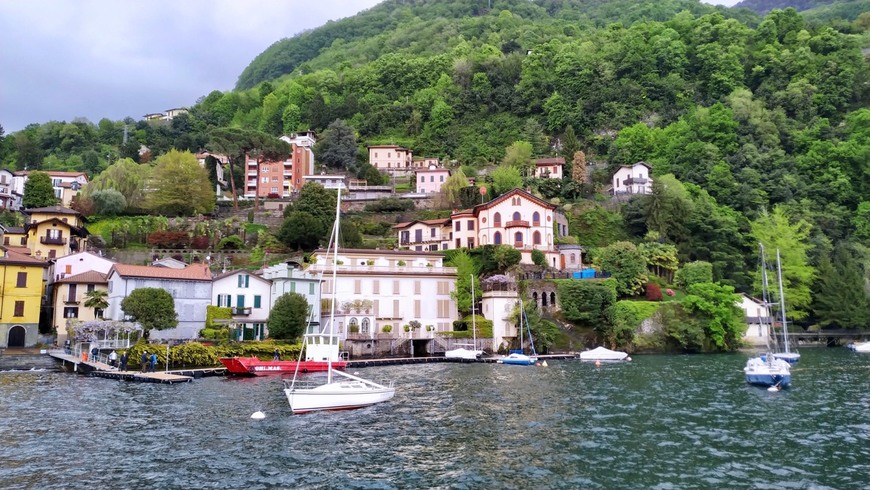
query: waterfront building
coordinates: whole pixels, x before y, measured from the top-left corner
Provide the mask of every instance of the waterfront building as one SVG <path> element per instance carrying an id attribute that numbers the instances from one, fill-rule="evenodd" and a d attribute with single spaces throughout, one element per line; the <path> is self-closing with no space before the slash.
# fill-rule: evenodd
<path id="1" fill-rule="evenodd" d="M 238 331 L 238 340 L 252 339 L 257 340 L 265 339 L 267 335 L 266 327 L 272 304 L 271 295 L 272 281 L 246 270 L 238 270 L 221 273 L 213 279 L 211 304 L 218 307 L 230 308 L 232 317 L 230 326 Z"/>
<path id="2" fill-rule="evenodd" d="M 502 276 L 503 281 L 487 280 L 481 282 L 481 314 L 487 319 L 493 321 L 493 328 L 492 351 L 497 352 L 500 348 L 506 348 L 517 339 L 518 331 L 517 327 L 510 317 L 520 298 L 515 281 L 507 276 Z"/>
<path id="3" fill-rule="evenodd" d="M 106 273 L 94 271 L 88 271 L 79 274 L 67 275 L 54 282 L 51 288 L 52 325 L 56 332 L 58 345 L 62 345 L 69 335 L 69 329 L 74 321 L 87 321 L 104 318 L 104 310 L 97 308 L 90 308 L 85 305 L 88 293 L 95 290 L 105 291 L 108 298 L 108 283 Z"/>
<path id="4" fill-rule="evenodd" d="M 747 343 L 757 346 L 763 346 L 767 344 L 773 319 L 771 316 L 770 307 L 762 301 L 743 293 L 739 293 L 739 301 L 735 304 L 744 311 L 747 327 L 742 339 Z"/>
<path id="5" fill-rule="evenodd" d="M 360 340 L 384 338 L 399 340 L 403 343 L 419 340 L 418 352 L 440 332 L 453 331 L 453 321 L 458 319 L 456 305 L 451 293 L 455 287 L 456 268 L 443 266 L 444 256 L 438 253 L 406 251 L 339 249 L 336 260 L 336 280 L 334 285 L 332 278 L 333 257 L 325 258 L 326 251 L 321 249 L 314 252 L 309 270 L 316 274 L 323 274 L 323 298 L 335 298 L 336 323 L 335 330 L 343 339 Z M 370 355 L 376 352 L 357 352 L 353 355 Z M 325 312 L 329 310 L 328 301 L 324 301 Z M 412 324 L 420 327 L 409 328 Z M 405 325 L 410 325 L 406 332 Z"/>
<path id="6" fill-rule="evenodd" d="M 200 330 L 205 326 L 206 308 L 212 302 L 212 276 L 207 264 L 194 263 L 183 269 L 177 269 L 162 267 L 119 264 L 114 264 L 108 275 L 109 307 L 104 316 L 113 320 L 124 320 L 125 316 L 120 303 L 134 290 L 140 288 L 159 288 L 168 291 L 173 298 L 178 321 L 177 327 L 169 330 L 150 332 L 153 339 L 189 339 L 198 338 Z"/>
<path id="7" fill-rule="evenodd" d="M 6 249 L 0 258 L 2 294 L 0 298 L 0 348 L 17 347 L 33 347 L 38 342 L 40 313 L 48 265 L 46 261 Z"/>

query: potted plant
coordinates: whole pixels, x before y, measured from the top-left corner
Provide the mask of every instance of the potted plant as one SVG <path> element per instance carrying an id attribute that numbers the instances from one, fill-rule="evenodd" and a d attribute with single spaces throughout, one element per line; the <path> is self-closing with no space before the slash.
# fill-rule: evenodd
<path id="1" fill-rule="evenodd" d="M 399 260 L 397 263 L 398 266 L 403 267 L 407 264 L 406 263 L 404 260 Z"/>
<path id="2" fill-rule="evenodd" d="M 366 265 L 369 266 L 373 266 L 375 262 L 371 259 L 367 260 L 366 261 Z"/>
<path id="3" fill-rule="evenodd" d="M 408 324 L 405 324 L 403 327 L 404 331 L 406 332 L 410 332 L 411 328 L 412 327 Z"/>
<path id="4" fill-rule="evenodd" d="M 388 334 L 392 331 L 392 326 L 389 324 L 385 324 L 382 328 L 382 332 Z"/>
<path id="5" fill-rule="evenodd" d="M 429 332 L 434 331 L 434 326 L 432 325 L 427 325 L 426 327 L 426 331 Z"/>

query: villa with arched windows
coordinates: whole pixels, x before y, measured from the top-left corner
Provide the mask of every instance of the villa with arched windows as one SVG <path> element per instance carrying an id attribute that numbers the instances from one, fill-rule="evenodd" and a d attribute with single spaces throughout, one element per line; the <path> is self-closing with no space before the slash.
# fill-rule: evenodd
<path id="1" fill-rule="evenodd" d="M 471 248 L 486 245 L 506 245 L 514 247 L 522 253 L 522 263 L 533 264 L 531 254 L 534 249 L 543 252 L 550 267 L 563 268 L 564 264 L 554 240 L 567 234 L 567 226 L 561 225 L 557 219 L 556 206 L 521 189 L 516 188 L 493 200 L 465 210 L 456 211 L 447 219 L 401 223 L 393 226 L 397 232 L 400 248 L 420 251 Z"/>

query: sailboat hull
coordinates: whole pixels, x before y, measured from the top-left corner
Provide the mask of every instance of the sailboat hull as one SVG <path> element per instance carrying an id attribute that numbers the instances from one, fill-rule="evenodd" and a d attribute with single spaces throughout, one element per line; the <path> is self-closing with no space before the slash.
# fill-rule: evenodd
<path id="1" fill-rule="evenodd" d="M 474 350 L 462 348 L 456 348 L 458 349 L 449 350 L 445 352 L 445 358 L 449 359 L 466 360 L 477 360 L 482 356 L 483 352 L 482 350 Z"/>
<path id="2" fill-rule="evenodd" d="M 763 356 L 749 359 L 744 369 L 746 382 L 750 384 L 764 386 L 774 386 L 787 387 L 790 383 L 791 379 L 790 374 L 790 365 L 786 362 L 782 360 L 768 357 L 770 354 Z"/>
<path id="3" fill-rule="evenodd" d="M 502 364 L 517 365 L 535 365 L 538 359 L 534 356 L 530 356 L 522 354 L 513 353 L 508 356 L 504 358 L 497 361 L 497 362 Z"/>
<path id="4" fill-rule="evenodd" d="M 772 355 L 777 359 L 783 360 L 791 364 L 795 364 L 799 362 L 800 358 L 800 354 L 792 352 L 777 352 Z"/>
<path id="5" fill-rule="evenodd" d="M 298 414 L 320 411 L 347 410 L 361 408 L 390 400 L 395 395 L 395 389 L 391 387 L 375 386 L 353 380 L 335 382 L 308 389 L 296 389 L 288 388 L 284 390 L 293 413 Z"/>

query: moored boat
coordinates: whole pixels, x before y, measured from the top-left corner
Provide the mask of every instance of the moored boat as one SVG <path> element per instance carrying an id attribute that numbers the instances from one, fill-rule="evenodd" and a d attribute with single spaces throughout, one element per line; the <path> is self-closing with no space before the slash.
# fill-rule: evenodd
<path id="1" fill-rule="evenodd" d="M 790 385 L 790 364 L 783 360 L 776 358 L 772 354 L 768 353 L 757 357 L 750 358 L 744 368 L 744 371 L 747 383 L 756 385 L 767 386 L 786 387 Z"/>
<path id="2" fill-rule="evenodd" d="M 857 343 L 851 343 L 846 346 L 850 349 L 855 352 L 870 353 L 870 342 L 859 342 Z"/>
<path id="3" fill-rule="evenodd" d="M 474 276 L 471 275 L 472 314 L 472 326 L 473 344 L 453 344 L 461 347 L 445 351 L 445 358 L 463 360 L 478 360 L 483 354 L 482 350 L 477 349 L 475 311 L 474 303 L 475 299 L 474 292 Z M 472 347 L 470 349 L 464 348 L 466 346 Z"/>
<path id="4" fill-rule="evenodd" d="M 497 361 L 496 363 L 514 365 L 537 365 L 538 359 L 530 329 L 528 323 L 528 319 L 525 313 L 524 306 L 521 299 L 519 303 L 520 307 L 519 332 L 520 349 L 511 351 L 508 356 Z M 525 355 L 523 347 L 523 326 L 524 322 L 529 336 L 530 346 L 530 355 Z"/>
<path id="5" fill-rule="evenodd" d="M 600 346 L 594 349 L 586 351 L 580 353 L 579 357 L 581 361 L 616 361 L 631 360 L 627 353 L 619 351 L 614 351 Z"/>
<path id="6" fill-rule="evenodd" d="M 256 376 L 278 374 L 291 374 L 297 371 L 302 373 L 325 372 L 329 367 L 329 363 L 325 361 L 295 361 L 273 360 L 264 361 L 254 357 L 229 357 L 218 359 L 226 368 L 229 374 L 238 375 L 252 375 Z M 346 369 L 346 361 L 336 361 L 333 365 L 334 369 Z"/>

